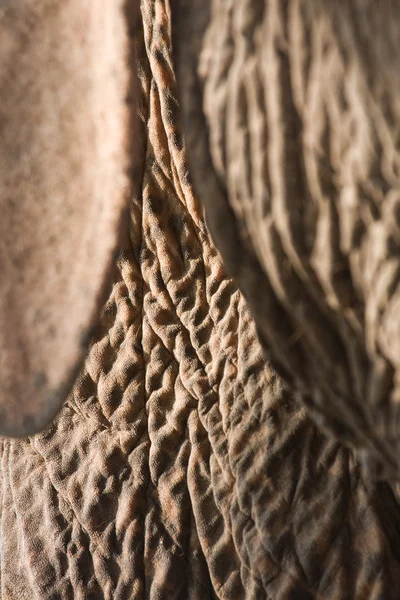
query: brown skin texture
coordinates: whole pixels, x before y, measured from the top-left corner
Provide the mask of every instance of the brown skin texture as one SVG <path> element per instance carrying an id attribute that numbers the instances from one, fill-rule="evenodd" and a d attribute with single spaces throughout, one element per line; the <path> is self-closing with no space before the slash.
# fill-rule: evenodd
<path id="1" fill-rule="evenodd" d="M 49 423 L 66 399 L 84 356 L 110 285 L 117 251 L 128 244 L 126 210 L 131 189 L 132 163 L 131 139 L 134 126 L 132 111 L 135 83 L 127 66 L 130 55 L 129 27 L 134 27 L 138 8 L 126 13 L 124 1 L 81 4 L 78 0 L 57 3 L 44 1 L 8 2 L 0 6 L 0 85 L 1 93 L 0 114 L 1 147 L 0 155 L 0 434 L 22 436 L 34 433 Z"/>
<path id="2" fill-rule="evenodd" d="M 400 8 L 397 2 L 347 1 L 334 2 L 305 0 L 226 2 L 190 2 L 174 0 L 172 6 L 175 63 L 191 173 L 195 190 L 205 206 L 209 227 L 230 274 L 234 276 L 251 307 L 265 351 L 317 423 L 347 445 L 357 448 L 369 476 L 391 479 L 399 477 L 400 321 L 400 163 L 399 140 L 400 106 Z"/>
<path id="3" fill-rule="evenodd" d="M 103 311 L 103 327 L 98 340 L 91 345 L 83 372 L 59 415 L 45 431 L 29 439 L 0 439 L 1 596 L 8 599 L 63 600 L 212 600 L 307 600 L 398 600 L 400 581 L 398 506 L 390 500 L 388 484 L 365 481 L 352 452 L 319 430 L 284 386 L 264 358 L 246 302 L 226 273 L 203 220 L 202 208 L 190 185 L 171 53 L 170 14 L 166 0 L 142 0 L 140 7 L 143 20 L 133 31 L 136 51 L 132 61 L 140 75 L 138 103 L 141 125 L 135 147 L 143 168 L 136 173 L 130 216 L 131 251 L 120 257 L 118 276 Z"/>
<path id="4" fill-rule="evenodd" d="M 189 181 L 172 60 L 168 4 L 163 0 L 145 0 L 141 3 L 142 25 L 135 33 L 140 84 L 138 103 L 141 118 L 140 139 L 135 139 L 136 151 L 142 158 L 143 169 L 135 178 L 130 224 L 132 250 L 119 260 L 119 275 L 103 312 L 103 329 L 99 339 L 91 346 L 84 369 L 71 396 L 54 422 L 42 433 L 25 440 L 0 440 L 1 554 L 0 575 L 3 598 L 63 600 L 193 600 L 338 599 L 398 600 L 400 565 L 396 552 L 398 545 L 397 505 L 387 502 L 387 484 L 366 484 L 351 452 L 320 431 L 283 385 L 263 356 L 246 302 L 226 274 L 203 220 L 201 204 L 193 194 Z"/>

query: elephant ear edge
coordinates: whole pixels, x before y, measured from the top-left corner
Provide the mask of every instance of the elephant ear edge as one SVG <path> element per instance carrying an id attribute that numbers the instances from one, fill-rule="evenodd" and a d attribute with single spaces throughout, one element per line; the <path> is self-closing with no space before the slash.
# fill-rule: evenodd
<path id="1" fill-rule="evenodd" d="M 109 293 L 119 252 L 129 248 L 129 205 L 135 172 L 141 169 L 133 147 L 137 125 L 135 101 L 136 89 L 134 34 L 140 15 L 139 9 L 122 0 L 102 0 L 101 4 L 88 4 L 83 10 L 80 2 L 55 5 L 50 2 L 6 5 L 0 13 L 2 31 L 0 76 L 1 88 L 7 91 L 1 106 L 0 206 L 2 217 L 0 225 L 0 435 L 25 438 L 44 429 L 61 409 L 83 364 L 89 343 L 100 326 L 101 309 Z"/>

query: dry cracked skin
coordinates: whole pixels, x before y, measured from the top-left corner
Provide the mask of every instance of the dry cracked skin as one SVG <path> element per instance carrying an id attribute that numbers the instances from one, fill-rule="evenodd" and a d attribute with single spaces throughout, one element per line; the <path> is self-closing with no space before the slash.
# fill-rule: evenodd
<path id="1" fill-rule="evenodd" d="M 246 301 L 226 272 L 205 225 L 200 199 L 193 192 L 186 157 L 171 45 L 171 10 L 165 0 L 141 0 L 141 19 L 131 33 L 136 49 L 133 65 L 139 74 L 137 152 L 142 159 L 140 173 L 136 175 L 129 220 L 131 248 L 120 254 L 117 279 L 103 311 L 101 334 L 93 341 L 83 370 L 67 402 L 55 422 L 42 433 L 27 439 L 1 439 L 1 598 L 5 600 L 126 600 L 130 599 L 171 600 L 310 600 L 396 600 L 400 586 L 400 520 L 394 487 L 367 477 L 351 444 L 345 445 L 316 426 L 306 409 L 282 381 L 273 364 L 267 361 Z M 237 278 L 247 295 L 264 346 L 269 344 L 262 328 L 288 327 L 284 306 L 268 315 L 268 270 L 261 270 L 253 244 L 260 242 L 260 262 L 265 248 L 257 219 L 246 248 L 254 261 L 254 276 L 265 301 L 265 312 L 254 311 L 254 291 Z M 220 236 L 210 214 L 210 226 L 230 271 L 232 214 L 240 215 L 241 195 L 225 214 L 224 236 Z M 326 335 L 338 335 L 329 319 L 340 311 L 327 303 Z M 193 138 L 188 127 L 185 95 L 180 93 L 191 157 Z M 326 410 L 337 411 L 327 380 Z M 291 361 L 300 351 L 295 344 L 286 361 L 298 378 Z M 337 386 L 342 385 L 341 370 L 348 368 L 339 355 Z M 208 14 L 199 10 L 199 26 L 207 25 Z M 214 1 L 215 14 L 224 14 L 224 5 Z M 215 94 L 215 109 L 223 105 L 222 95 Z M 210 211 L 210 203 L 199 188 L 199 196 Z M 235 216 L 235 222 L 247 226 L 247 218 Z M 322 345 L 319 359 L 324 364 L 326 346 Z M 216 150 L 223 147 L 216 128 Z M 309 341 L 307 360 L 315 360 Z M 201 55 L 185 56 L 189 65 Z M 190 171 L 198 191 L 196 169 Z M 179 47 L 174 43 L 175 58 L 179 61 Z M 193 48 L 202 39 L 192 35 Z M 236 75 L 247 72 L 238 65 Z M 232 199 L 226 194 L 223 207 Z M 271 0 L 271 11 L 279 5 Z M 188 72 L 187 89 L 192 89 Z"/>

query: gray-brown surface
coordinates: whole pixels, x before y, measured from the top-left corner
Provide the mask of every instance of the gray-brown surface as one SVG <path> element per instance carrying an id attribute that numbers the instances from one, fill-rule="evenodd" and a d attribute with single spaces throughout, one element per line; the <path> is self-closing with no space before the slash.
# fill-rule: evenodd
<path id="1" fill-rule="evenodd" d="M 137 103 L 141 126 L 135 143 L 142 170 L 136 173 L 130 220 L 131 248 L 119 258 L 119 274 L 103 313 L 103 330 L 91 348 L 82 374 L 57 420 L 43 433 L 26 440 L 2 440 L 0 492 L 1 502 L 1 598 L 5 600 L 109 599 L 194 600 L 304 600 L 397 599 L 400 587 L 399 510 L 390 485 L 366 480 L 352 451 L 317 429 L 304 408 L 295 401 L 263 354 L 245 300 L 227 277 L 203 221 L 202 208 L 192 190 L 187 169 L 171 53 L 169 4 L 163 0 L 142 0 L 142 21 L 131 32 L 137 49 L 136 62 L 141 83 Z M 262 321 L 274 324 L 278 316 L 273 313 Z"/>
<path id="2" fill-rule="evenodd" d="M 99 310 L 109 294 L 110 273 L 117 251 L 127 236 L 126 221 L 120 224 L 130 196 L 131 141 L 133 125 L 127 100 L 133 86 L 127 23 L 123 0 L 104 0 L 94 3 L 18 0 L 0 3 L 0 274 L 0 434 L 22 436 L 35 433 L 47 425 L 59 410 L 69 393 L 86 354 L 92 328 L 97 324 Z"/>
<path id="3" fill-rule="evenodd" d="M 377 5 L 374 1 L 272 0 L 189 2 L 174 0 L 172 13 L 175 26 L 176 65 L 187 137 L 190 171 L 200 200 L 206 205 L 210 228 L 227 267 L 247 297 L 265 347 L 288 382 L 292 384 L 317 423 L 345 443 L 357 448 L 370 477 L 398 478 L 399 466 L 400 285 L 399 170 L 400 74 L 400 4 L 391 0 Z"/>

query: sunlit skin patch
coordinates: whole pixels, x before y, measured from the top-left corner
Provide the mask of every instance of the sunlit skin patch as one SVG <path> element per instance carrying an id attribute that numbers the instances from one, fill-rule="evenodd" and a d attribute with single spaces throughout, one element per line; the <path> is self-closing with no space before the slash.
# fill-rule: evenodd
<path id="1" fill-rule="evenodd" d="M 40 2 L 3 2 L 0 7 L 0 87 L 3 91 L 0 109 L 1 150 L 0 155 L 0 403 L 1 410 L 0 434 L 19 436 L 30 435 L 43 428 L 55 415 L 65 400 L 81 365 L 109 287 L 119 250 L 128 244 L 128 208 L 134 166 L 131 161 L 135 105 L 133 42 L 128 32 L 135 29 L 137 8 L 127 9 L 124 1 L 105 0 L 83 4 L 78 0 L 58 4 L 44 0 Z"/>

